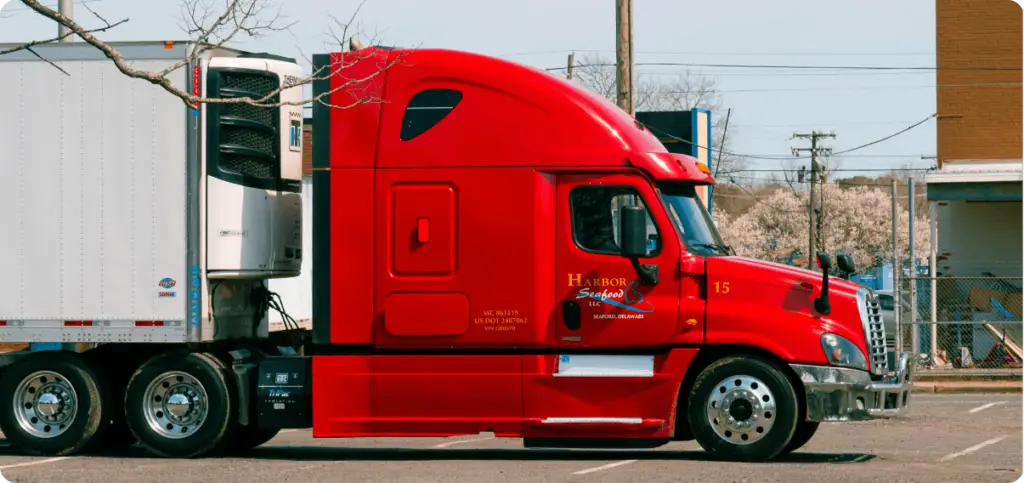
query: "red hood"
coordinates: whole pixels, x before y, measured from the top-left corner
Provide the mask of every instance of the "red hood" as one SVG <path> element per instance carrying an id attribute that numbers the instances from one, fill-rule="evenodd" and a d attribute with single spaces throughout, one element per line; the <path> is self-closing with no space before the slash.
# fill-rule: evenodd
<path id="1" fill-rule="evenodd" d="M 741 257 L 707 257 L 708 303 L 706 313 L 707 334 L 706 339 L 708 343 L 742 343 L 762 346 L 790 362 L 826 364 L 820 340 L 822 333 L 830 332 L 849 339 L 867 354 L 864 332 L 856 295 L 859 285 L 834 277 L 829 277 L 829 299 L 831 310 L 827 315 L 818 313 L 814 307 L 814 299 L 821 295 L 822 274 L 795 267 Z"/>
<path id="2" fill-rule="evenodd" d="M 754 270 L 767 271 L 774 274 L 779 278 L 791 279 L 795 280 L 799 279 L 804 280 L 810 279 L 815 291 L 815 296 L 820 295 L 822 277 L 821 273 L 797 267 L 771 262 L 741 257 L 729 257 L 734 262 Z M 854 296 L 859 288 L 864 288 L 860 285 L 834 276 L 829 276 L 829 283 L 830 293 L 841 293 Z"/>

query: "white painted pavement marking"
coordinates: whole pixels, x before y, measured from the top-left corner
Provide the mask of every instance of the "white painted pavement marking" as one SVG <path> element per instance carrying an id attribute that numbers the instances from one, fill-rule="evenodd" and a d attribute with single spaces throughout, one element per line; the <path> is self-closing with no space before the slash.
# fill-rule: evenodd
<path id="1" fill-rule="evenodd" d="M 30 466 L 55 462 L 67 459 L 70 457 L 56 457 L 54 458 L 49 458 L 40 460 L 36 460 L 20 463 L 0 466 L 0 470 L 11 469 L 21 467 Z"/>
<path id="2" fill-rule="evenodd" d="M 976 413 L 984 410 L 998 405 L 1003 404 L 1003 400 L 998 402 L 994 402 L 986 404 L 983 405 L 972 409 L 967 412 L 971 413 Z"/>
<path id="3" fill-rule="evenodd" d="M 438 449 L 442 448 L 446 448 L 457 445 L 462 444 L 484 441 L 494 439 L 493 435 L 488 437 L 478 438 L 473 439 L 452 441 L 444 443 L 439 444 L 432 447 Z"/>
<path id="4" fill-rule="evenodd" d="M 1004 437 L 997 437 L 999 438 L 994 438 L 958 452 L 949 454 L 938 460 L 941 462 L 946 461 L 973 453 L 983 448 L 997 443 L 1006 438 Z"/>
<path id="5" fill-rule="evenodd" d="M 574 475 L 583 475 L 613 468 L 637 462 L 639 460 L 625 460 L 621 461 L 579 471 L 572 473 Z"/>

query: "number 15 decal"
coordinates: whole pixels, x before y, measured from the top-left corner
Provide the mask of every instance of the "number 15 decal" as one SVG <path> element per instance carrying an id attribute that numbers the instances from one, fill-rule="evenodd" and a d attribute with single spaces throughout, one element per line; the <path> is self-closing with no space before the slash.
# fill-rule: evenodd
<path id="1" fill-rule="evenodd" d="M 714 282 L 715 293 L 724 294 L 728 294 L 730 291 L 730 282 L 719 282 Z"/>

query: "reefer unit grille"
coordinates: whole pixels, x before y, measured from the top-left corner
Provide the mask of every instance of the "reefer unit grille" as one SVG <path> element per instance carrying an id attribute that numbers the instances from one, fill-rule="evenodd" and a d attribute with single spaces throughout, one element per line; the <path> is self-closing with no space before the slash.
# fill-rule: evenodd
<path id="1" fill-rule="evenodd" d="M 266 189 L 277 189 L 280 179 L 281 145 L 280 107 L 259 107 L 244 103 L 231 104 L 211 104 L 207 105 L 208 173 L 220 179 L 245 186 Z M 249 98 L 258 101 L 280 87 L 280 80 L 276 74 L 268 72 L 233 68 L 210 68 L 208 75 L 208 96 L 212 98 Z M 274 104 L 280 99 L 279 94 L 275 94 L 267 101 Z"/>

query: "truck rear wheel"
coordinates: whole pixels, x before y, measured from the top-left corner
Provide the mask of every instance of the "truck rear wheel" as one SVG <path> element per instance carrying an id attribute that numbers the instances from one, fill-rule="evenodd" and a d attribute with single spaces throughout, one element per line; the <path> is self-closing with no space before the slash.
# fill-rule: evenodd
<path id="1" fill-rule="evenodd" d="M 0 428 L 8 440 L 29 454 L 43 456 L 71 455 L 87 449 L 102 431 L 108 408 L 103 402 L 103 387 L 92 366 L 76 354 L 55 351 L 31 355 L 5 370 L 0 380 L 0 397 L 6 399 L 0 406 Z"/>
<path id="2" fill-rule="evenodd" d="M 793 437 L 796 430 L 798 414 L 797 394 L 787 377 L 771 363 L 753 356 L 733 356 L 716 361 L 703 370 L 695 382 L 688 401 L 688 421 L 697 442 L 711 454 L 728 459 L 743 461 L 763 461 L 772 459 L 782 453 Z"/>
<path id="3" fill-rule="evenodd" d="M 185 458 L 201 456 L 219 447 L 229 434 L 238 407 L 230 377 L 222 364 L 208 354 L 190 353 L 171 353 L 151 360 L 142 366 L 129 383 L 125 398 L 126 414 L 128 425 L 138 441 L 152 452 L 160 456 Z"/>
<path id="4" fill-rule="evenodd" d="M 239 425 L 230 442 L 225 447 L 225 453 L 232 454 L 242 453 L 262 445 L 268 442 L 278 435 L 281 429 L 275 428 L 260 428 L 253 426 L 243 426 Z"/>

